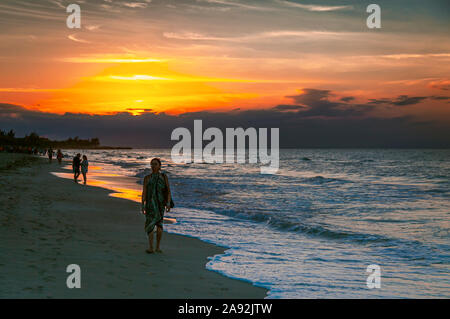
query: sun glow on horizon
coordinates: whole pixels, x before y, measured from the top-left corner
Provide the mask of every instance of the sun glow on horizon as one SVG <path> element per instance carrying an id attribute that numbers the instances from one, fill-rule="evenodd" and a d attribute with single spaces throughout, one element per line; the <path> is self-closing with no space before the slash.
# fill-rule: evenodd
<path id="1" fill-rule="evenodd" d="M 100 73 L 94 75 L 81 77 L 77 83 L 70 87 L 48 92 L 50 96 L 38 102 L 40 111 L 59 113 L 64 113 L 68 110 L 73 113 L 106 114 L 121 112 L 129 112 L 135 115 L 140 113 L 135 111 L 131 112 L 129 110 L 139 106 L 139 108 L 151 109 L 155 112 L 164 112 L 177 113 L 201 110 L 207 108 L 225 108 L 236 101 L 254 98 L 259 96 L 258 92 L 230 92 L 209 84 L 215 82 L 226 82 L 235 83 L 246 82 L 250 83 L 255 81 L 247 80 L 220 78 L 212 78 L 181 73 L 173 71 L 167 62 L 160 60 L 147 63 L 116 63 L 103 69 Z"/>
<path id="2" fill-rule="evenodd" d="M 166 78 L 148 75 L 142 75 L 124 76 L 118 76 L 110 75 L 109 77 L 110 79 L 121 80 L 129 81 L 144 80 L 171 80 Z M 97 80 L 100 80 L 102 78 L 97 78 Z"/>

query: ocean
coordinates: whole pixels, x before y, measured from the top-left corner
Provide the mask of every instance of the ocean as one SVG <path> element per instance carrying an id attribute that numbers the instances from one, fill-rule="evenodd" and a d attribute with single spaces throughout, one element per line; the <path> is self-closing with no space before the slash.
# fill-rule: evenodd
<path id="1" fill-rule="evenodd" d="M 272 175 L 260 174 L 260 164 L 208 164 L 204 163 L 178 164 L 171 162 L 170 149 L 134 149 L 130 150 L 65 150 L 70 159 L 77 151 L 88 156 L 90 165 L 88 184 L 110 188 L 116 191 L 113 196 L 139 201 L 143 177 L 151 172 L 149 163 L 152 157 L 160 157 L 163 163 L 162 169 L 168 173 L 173 197 L 176 207 L 165 216 L 177 218 L 177 223 L 164 226 L 167 232 L 190 236 L 227 248 L 224 254 L 212 256 L 206 265 L 207 269 L 270 289 L 267 298 L 450 298 L 450 234 L 450 150 L 418 149 L 280 149 L 279 173 Z M 380 288 L 368 289 L 367 282 L 369 265 L 378 265 L 380 269 Z M 138 228 L 143 234 L 143 246 L 146 242 L 143 228 Z M 96 183 L 90 183 L 89 178 L 93 178 Z"/>

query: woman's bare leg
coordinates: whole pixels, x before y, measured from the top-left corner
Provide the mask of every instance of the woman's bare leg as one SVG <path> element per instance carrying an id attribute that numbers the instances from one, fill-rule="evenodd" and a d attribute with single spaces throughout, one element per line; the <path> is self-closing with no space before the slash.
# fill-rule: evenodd
<path id="1" fill-rule="evenodd" d="M 149 244 L 149 249 L 145 250 L 149 253 L 153 253 L 154 252 L 153 249 L 153 231 L 148 234 Z"/>
<path id="2" fill-rule="evenodd" d="M 84 183 L 85 185 L 87 181 L 87 178 L 86 173 L 83 173 L 83 177 Z"/>
<path id="3" fill-rule="evenodd" d="M 157 226 L 157 238 L 156 251 L 158 252 L 162 252 L 160 248 L 160 242 L 162 237 L 163 229 L 162 227 Z"/>

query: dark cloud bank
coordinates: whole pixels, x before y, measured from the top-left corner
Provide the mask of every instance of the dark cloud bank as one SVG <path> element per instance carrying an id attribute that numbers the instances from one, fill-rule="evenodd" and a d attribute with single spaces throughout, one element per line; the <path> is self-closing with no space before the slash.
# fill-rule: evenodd
<path id="1" fill-rule="evenodd" d="M 177 142 L 170 139 L 172 130 L 178 127 L 186 127 L 193 133 L 193 124 L 195 119 L 203 119 L 203 130 L 209 127 L 218 127 L 224 132 L 227 127 L 233 128 L 242 127 L 267 128 L 276 127 L 280 129 L 280 148 L 351 147 L 450 148 L 450 127 L 447 122 L 424 121 L 410 116 L 383 118 L 371 116 L 370 112 L 383 105 L 389 107 L 405 107 L 430 100 L 440 100 L 444 103 L 448 103 L 448 97 L 441 96 L 419 97 L 401 95 L 394 99 L 370 100 L 365 104 L 352 104 L 354 97 L 348 96 L 336 101 L 329 100 L 334 94 L 327 90 L 305 89 L 303 94 L 288 96 L 294 104 L 278 105 L 270 109 L 252 110 L 241 110 L 237 108 L 228 112 L 214 112 L 206 111 L 185 113 L 175 116 L 162 113 L 156 114 L 147 109 L 138 117 L 126 112 L 109 115 L 92 115 L 68 113 L 61 115 L 27 110 L 20 106 L 0 103 L 0 128 L 4 130 L 14 129 L 19 137 L 33 131 L 53 139 L 63 139 L 76 136 L 83 138 L 99 137 L 103 145 L 163 148 L 172 146 Z"/>

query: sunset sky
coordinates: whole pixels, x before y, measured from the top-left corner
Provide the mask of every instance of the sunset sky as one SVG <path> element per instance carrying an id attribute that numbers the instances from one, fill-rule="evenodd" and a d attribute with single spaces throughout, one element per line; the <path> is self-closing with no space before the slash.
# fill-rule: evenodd
<path id="1" fill-rule="evenodd" d="M 164 113 L 172 116 L 197 111 L 232 112 L 236 110 L 273 110 L 298 113 L 304 118 L 333 118 L 357 115 L 361 118 L 390 119 L 401 117 L 413 117 L 422 121 L 438 121 L 439 125 L 450 124 L 449 92 L 450 86 L 450 5 L 448 1 L 377 1 L 381 8 L 382 29 L 368 29 L 366 25 L 366 6 L 372 2 L 359 1 L 241 0 L 91 0 L 77 1 L 50 0 L 46 1 L 0 0 L 0 117 L 14 118 L 14 114 L 30 112 L 62 116 L 66 113 L 84 113 L 102 116 L 126 112 L 133 116 Z M 72 2 L 81 6 L 81 29 L 69 29 L 66 25 L 66 8 Z"/>

